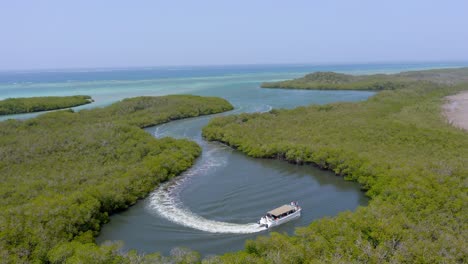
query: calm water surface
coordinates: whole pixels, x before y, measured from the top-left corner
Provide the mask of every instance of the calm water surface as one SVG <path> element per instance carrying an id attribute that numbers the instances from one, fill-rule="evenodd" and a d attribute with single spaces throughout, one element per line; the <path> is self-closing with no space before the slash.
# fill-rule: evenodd
<path id="1" fill-rule="evenodd" d="M 157 251 L 167 254 L 176 246 L 185 246 L 199 251 L 205 255 L 215 254 L 242 249 L 246 239 L 252 239 L 259 235 L 266 235 L 269 231 L 258 229 L 255 223 L 266 211 L 293 200 L 299 201 L 303 209 L 302 217 L 274 229 L 272 231 L 293 233 L 295 227 L 304 226 L 316 219 L 326 216 L 333 216 L 343 211 L 354 210 L 357 206 L 366 204 L 367 200 L 356 183 L 347 182 L 331 173 L 311 166 L 299 166 L 276 160 L 254 159 L 221 144 L 202 141 L 200 130 L 211 117 L 203 117 L 185 120 L 181 120 L 146 130 L 157 137 L 168 136 L 193 139 L 203 147 L 203 154 L 197 161 L 196 165 L 181 176 L 155 190 L 150 196 L 126 211 L 112 216 L 109 224 L 105 225 L 98 239 L 99 243 L 109 240 L 123 240 L 127 249 L 135 248 L 145 252 Z"/>
<path id="2" fill-rule="evenodd" d="M 268 210 L 291 201 L 298 201 L 303 208 L 302 218 L 272 229 L 272 231 L 293 233 L 295 227 L 308 225 L 311 221 L 327 216 L 334 216 L 346 210 L 355 210 L 358 206 L 367 204 L 367 200 L 356 183 L 347 182 L 329 172 L 320 170 L 311 166 L 298 166 L 275 160 L 252 159 L 223 145 L 204 141 L 201 136 L 201 129 L 213 116 L 206 116 L 177 121 L 146 129 L 150 133 L 158 138 L 167 136 L 194 140 L 203 147 L 203 153 L 194 166 L 182 175 L 154 190 L 149 196 L 124 212 L 113 215 L 110 222 L 104 226 L 96 242 L 101 243 L 107 240 L 122 240 L 126 249 L 136 249 L 142 252 L 160 252 L 167 255 L 173 247 L 183 246 L 200 251 L 203 255 L 216 254 L 242 249 L 246 239 L 252 239 L 260 235 L 267 235 L 270 231 L 258 229 L 254 223 Z M 247 66 L 163 68 L 52 72 L 41 73 L 37 72 L 0 73 L 0 99 L 11 97 L 85 94 L 90 95 L 95 99 L 95 103 L 75 108 L 79 109 L 103 106 L 123 98 L 143 95 L 192 94 L 223 97 L 235 105 L 235 110 L 219 115 L 226 115 L 244 112 L 264 112 L 276 108 L 291 108 L 304 105 L 344 101 L 362 101 L 374 94 L 370 92 L 346 91 L 311 91 L 264 89 L 259 88 L 260 82 L 294 78 L 313 71 L 337 71 L 351 73 L 395 72 L 405 70 L 459 65 L 392 64 L 388 65 L 294 66 Z M 38 114 L 5 116 L 0 119 L 15 118 L 29 118 Z"/>

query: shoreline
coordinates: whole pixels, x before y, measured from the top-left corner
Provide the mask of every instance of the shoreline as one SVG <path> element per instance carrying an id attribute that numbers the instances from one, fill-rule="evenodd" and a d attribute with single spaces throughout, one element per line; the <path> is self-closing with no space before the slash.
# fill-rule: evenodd
<path id="1" fill-rule="evenodd" d="M 444 115 L 450 125 L 460 128 L 468 132 L 468 91 L 464 91 L 457 94 L 445 97 L 446 101 L 444 105 L 443 104 L 443 109 Z"/>

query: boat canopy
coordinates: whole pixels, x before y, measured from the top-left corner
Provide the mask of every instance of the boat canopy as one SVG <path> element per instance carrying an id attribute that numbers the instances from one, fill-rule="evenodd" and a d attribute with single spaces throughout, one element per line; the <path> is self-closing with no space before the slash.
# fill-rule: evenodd
<path id="1" fill-rule="evenodd" d="M 296 209 L 294 206 L 290 205 L 284 205 L 280 207 L 279 207 L 268 212 L 267 214 L 269 214 L 277 217 L 283 214 L 288 212 L 293 211 Z"/>

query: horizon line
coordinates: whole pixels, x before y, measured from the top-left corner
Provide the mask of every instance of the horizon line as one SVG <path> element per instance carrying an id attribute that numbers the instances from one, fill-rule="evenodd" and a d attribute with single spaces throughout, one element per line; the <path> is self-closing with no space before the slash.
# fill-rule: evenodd
<path id="1" fill-rule="evenodd" d="M 425 61 L 421 60 L 417 60 L 413 61 L 379 61 L 357 62 L 323 62 L 285 63 L 244 63 L 222 64 L 176 64 L 172 65 L 130 66 L 118 66 L 76 67 L 50 68 L 38 68 L 20 69 L 22 68 L 14 69 L 0 69 L 0 73 L 17 73 L 40 72 L 72 72 L 88 70 L 103 71 L 126 70 L 136 69 L 145 70 L 171 68 L 192 68 L 225 67 L 254 66 L 334 66 L 357 65 L 374 65 L 413 64 L 421 64 L 432 63 L 449 64 L 464 63 L 468 64 L 468 60 L 429 60 Z"/>

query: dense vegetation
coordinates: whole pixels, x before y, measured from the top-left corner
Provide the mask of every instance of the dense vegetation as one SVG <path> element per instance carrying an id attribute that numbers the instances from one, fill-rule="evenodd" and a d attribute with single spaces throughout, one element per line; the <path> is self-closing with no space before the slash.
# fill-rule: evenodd
<path id="1" fill-rule="evenodd" d="M 408 86 L 412 82 L 425 80 L 428 81 L 435 81 L 441 83 L 451 83 L 453 79 L 468 81 L 468 68 L 461 68 L 459 69 L 443 69 L 420 71 L 411 71 L 394 74 L 385 74 L 363 75 L 358 76 L 346 74 L 330 72 L 317 72 L 308 74 L 303 77 L 291 80 L 275 82 L 268 82 L 262 83 L 261 87 L 266 88 L 304 89 L 335 90 L 389 90 L 401 88 Z"/>
<path id="2" fill-rule="evenodd" d="M 25 121 L 11 120 L 0 122 L 0 263 L 27 263 L 31 262 L 72 263 L 136 262 L 140 257 L 134 252 L 121 256 L 116 245 L 98 247 L 94 242 L 94 237 L 110 213 L 124 209 L 146 195 L 159 183 L 180 173 L 190 167 L 200 152 L 200 148 L 193 142 L 168 138 L 156 139 L 140 128 L 176 119 L 220 112 L 232 109 L 231 105 L 224 99 L 193 96 L 167 96 L 163 97 L 141 97 L 124 100 L 102 109 L 84 110 L 76 113 L 71 110 L 52 112 Z M 198 256 L 189 252 L 175 256 L 187 258 Z M 162 259 L 157 255 L 148 255 L 148 259 Z"/>
<path id="3" fill-rule="evenodd" d="M 284 159 L 296 163 L 312 163 L 358 182 L 372 199 L 368 206 L 360 208 L 355 212 L 345 212 L 334 218 L 327 218 L 313 222 L 310 226 L 297 229 L 295 236 L 273 233 L 268 237 L 261 237 L 253 241 L 248 241 L 244 251 L 224 255 L 217 260 L 227 263 L 398 263 L 468 263 L 468 194 L 467 190 L 468 170 L 468 133 L 447 124 L 440 112 L 444 96 L 468 89 L 468 84 L 442 85 L 446 80 L 437 79 L 438 84 L 425 81 L 412 82 L 400 89 L 381 92 L 362 103 L 339 103 L 301 107 L 291 110 L 273 110 L 268 113 L 244 114 L 215 118 L 203 130 L 204 138 L 223 142 L 253 157 Z M 459 82 L 468 76 L 465 70 L 455 70 L 451 83 Z"/>
<path id="4" fill-rule="evenodd" d="M 0 115 L 5 115 L 14 114 L 35 112 L 67 108 L 87 104 L 92 102 L 91 96 L 79 95 L 75 96 L 68 96 L 58 97 L 54 96 L 46 97 L 15 98 L 11 98 L 5 99 L 0 101 Z"/>

